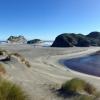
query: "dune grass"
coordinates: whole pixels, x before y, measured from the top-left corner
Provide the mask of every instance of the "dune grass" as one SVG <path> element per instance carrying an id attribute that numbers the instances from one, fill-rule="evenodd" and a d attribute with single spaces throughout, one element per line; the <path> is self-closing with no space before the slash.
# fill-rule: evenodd
<path id="1" fill-rule="evenodd" d="M 81 79 L 77 78 L 74 78 L 64 83 L 61 87 L 59 91 L 61 92 L 59 92 L 61 96 L 66 97 L 73 97 L 74 99 L 75 100 L 99 100 L 100 98 L 100 94 L 93 85 Z"/>
<path id="2" fill-rule="evenodd" d="M 87 82 L 84 80 L 78 78 L 74 78 L 68 81 L 63 84 L 62 85 L 58 92 L 59 92 L 59 95 L 64 97 L 65 98 L 69 98 L 69 100 L 70 100 L 71 97 L 72 99 L 73 100 L 100 100 L 100 92 L 97 91 L 95 87 L 91 84 Z"/>
<path id="3" fill-rule="evenodd" d="M 17 53 L 11 53 L 10 56 L 12 56 L 12 55 L 16 57 L 24 64 L 28 67 L 31 67 L 30 63 L 28 63 L 30 62 L 26 60 L 21 54 Z"/>
<path id="4" fill-rule="evenodd" d="M 66 92 L 75 93 L 85 92 L 89 94 L 95 94 L 96 90 L 96 88 L 92 85 L 91 84 L 84 81 L 84 80 L 77 78 L 73 78 L 75 79 L 72 79 L 66 82 L 62 85 L 62 89 Z"/>
<path id="5" fill-rule="evenodd" d="M 9 55 L 13 55 L 17 57 L 23 57 L 18 53 L 12 53 Z"/>
<path id="6" fill-rule="evenodd" d="M 63 88 L 61 89 L 68 93 L 77 93 L 83 91 L 85 86 L 85 81 L 78 78 L 74 78 L 74 79 L 68 81 L 63 84 L 61 88 Z"/>
<path id="7" fill-rule="evenodd" d="M 0 100 L 29 100 L 29 98 L 27 94 L 23 91 L 21 87 L 11 82 L 4 79 L 0 78 Z"/>

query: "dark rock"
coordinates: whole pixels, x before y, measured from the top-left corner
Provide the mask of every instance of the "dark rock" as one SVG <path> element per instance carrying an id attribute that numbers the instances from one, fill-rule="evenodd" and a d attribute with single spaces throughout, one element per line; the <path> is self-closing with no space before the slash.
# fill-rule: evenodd
<path id="1" fill-rule="evenodd" d="M 65 33 L 63 34 L 62 34 L 57 37 L 56 38 L 53 44 L 52 43 L 52 48 L 53 46 L 58 47 L 72 47 L 77 45 L 79 37 L 80 38 L 81 38 L 79 33 L 79 35 L 77 35 L 73 33 L 68 34 L 70 33 Z M 58 41 L 58 42 L 57 43 L 57 41 Z"/>
<path id="2" fill-rule="evenodd" d="M 100 32 L 92 32 L 87 35 L 78 34 L 70 33 L 65 33 L 58 36 L 56 38 L 51 47 L 73 47 L 74 46 L 81 47 L 96 46 L 100 46 Z"/>
<path id="3" fill-rule="evenodd" d="M 39 39 L 34 39 L 32 40 L 27 41 L 27 44 L 31 44 L 40 43 L 43 41 Z"/>

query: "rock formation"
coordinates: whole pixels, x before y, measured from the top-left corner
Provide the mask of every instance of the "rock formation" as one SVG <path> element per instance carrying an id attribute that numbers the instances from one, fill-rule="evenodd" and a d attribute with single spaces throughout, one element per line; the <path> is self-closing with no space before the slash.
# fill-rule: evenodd
<path id="1" fill-rule="evenodd" d="M 34 39 L 32 40 L 27 41 L 27 44 L 32 44 L 41 43 L 43 41 L 39 39 Z"/>
<path id="2" fill-rule="evenodd" d="M 24 36 L 20 36 L 22 35 L 18 36 L 11 36 L 7 39 L 8 43 L 27 43 L 27 41 Z"/>
<path id="3" fill-rule="evenodd" d="M 92 32 L 87 35 L 80 34 L 70 33 L 65 33 L 58 36 L 56 38 L 51 47 L 73 47 L 74 46 L 81 47 L 96 46 L 100 46 L 100 32 Z"/>

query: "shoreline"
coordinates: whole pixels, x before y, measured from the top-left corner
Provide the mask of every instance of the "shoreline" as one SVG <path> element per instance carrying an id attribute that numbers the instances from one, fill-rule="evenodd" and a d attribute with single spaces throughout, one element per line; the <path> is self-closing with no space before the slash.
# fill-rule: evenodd
<path id="1" fill-rule="evenodd" d="M 69 61 L 69 63 L 74 63 L 73 62 L 73 59 L 77 60 L 81 60 L 82 58 L 86 58 L 90 56 L 91 57 L 98 55 L 95 53 L 99 51 L 100 50 L 95 50 L 92 52 L 88 53 L 86 49 L 87 54 L 86 52 L 86 54 L 81 54 L 83 55 L 78 54 L 77 56 L 71 56 L 74 54 L 70 54 L 69 58 L 68 59 L 66 55 L 66 59 L 64 56 L 64 58 L 59 60 L 59 63 L 64 66 L 65 69 L 66 67 L 66 70 L 79 75 L 91 77 L 98 79 L 100 79 L 100 72 L 99 75 L 95 75 L 96 73 L 96 71 L 94 75 L 94 72 L 93 72 L 95 68 L 93 69 L 92 70 L 92 74 L 91 71 L 90 70 L 91 68 L 87 69 L 90 71 L 90 73 L 87 71 L 86 73 L 87 68 L 84 72 L 84 68 L 78 69 L 77 69 L 79 67 L 81 66 L 77 66 L 78 67 L 75 69 L 75 68 L 72 67 L 77 67 L 75 66 L 77 65 L 74 66 L 73 64 L 73 66 L 66 64 L 66 60 L 68 62 Z M 85 52 L 84 50 L 83 52 Z M 91 67 L 90 65 L 89 67 Z M 76 54 L 77 54 L 77 53 L 76 52 Z M 99 53 L 99 55 L 100 55 L 100 54 Z M 70 59 L 70 57 L 71 57 L 71 58 Z M 83 67 L 84 67 L 84 66 L 83 65 Z M 98 70 L 97 69 L 97 71 L 98 71 Z"/>

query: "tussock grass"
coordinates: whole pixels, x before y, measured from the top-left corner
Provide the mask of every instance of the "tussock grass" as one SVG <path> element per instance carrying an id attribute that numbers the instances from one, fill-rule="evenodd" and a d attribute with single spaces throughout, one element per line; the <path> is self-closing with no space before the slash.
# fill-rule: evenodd
<path id="1" fill-rule="evenodd" d="M 77 78 L 74 78 L 66 82 L 62 85 L 61 90 L 62 91 L 67 94 L 73 94 L 71 95 L 75 94 L 79 94 L 84 93 L 90 95 L 94 95 L 96 92 L 96 88 L 92 85 L 89 83 L 88 83 L 85 81 L 81 79 Z"/>
<path id="2" fill-rule="evenodd" d="M 61 92 L 59 92 L 61 96 L 67 97 L 71 96 L 69 97 L 76 96 L 77 96 L 77 99 L 75 100 L 95 100 L 100 97 L 100 93 L 98 92 L 97 91 L 95 87 L 91 84 L 81 79 L 77 78 L 74 78 L 68 81 L 63 84 L 59 91 Z"/>
<path id="3" fill-rule="evenodd" d="M 61 88 L 63 88 L 61 89 L 68 93 L 77 93 L 83 91 L 84 91 L 85 83 L 86 85 L 85 81 L 78 78 L 74 78 L 74 79 L 68 81 L 63 84 Z"/>
<path id="4" fill-rule="evenodd" d="M 23 91 L 21 87 L 13 83 L 6 80 L 0 78 L 0 100 L 29 100 L 29 98 L 27 94 Z"/>

